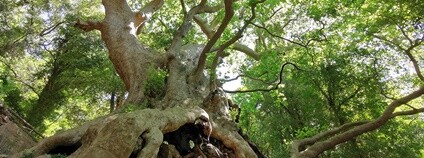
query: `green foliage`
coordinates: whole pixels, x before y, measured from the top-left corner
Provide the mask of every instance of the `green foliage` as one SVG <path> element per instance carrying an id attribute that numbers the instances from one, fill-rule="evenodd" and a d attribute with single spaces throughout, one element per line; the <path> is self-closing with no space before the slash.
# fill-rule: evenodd
<path id="1" fill-rule="evenodd" d="M 319 132 L 318 130 L 314 128 L 305 127 L 296 131 L 297 135 L 297 138 L 300 139 L 311 137 L 318 133 Z"/>
<path id="2" fill-rule="evenodd" d="M 148 78 L 146 82 L 145 88 L 145 92 L 146 96 L 153 98 L 160 98 L 164 97 L 165 93 L 165 85 L 167 76 L 167 72 L 164 70 L 160 69 L 156 69 L 152 67 L 151 66 L 148 70 Z"/>
<path id="3" fill-rule="evenodd" d="M 25 150 L 23 153 L 22 157 L 20 158 L 33 158 L 34 156 L 33 155 L 33 151 L 31 150 Z"/>
<path id="4" fill-rule="evenodd" d="M 82 34 L 80 30 L 73 28 L 70 22 L 75 21 L 78 13 L 97 16 L 100 2 L 84 2 L 72 4 L 61 1 L 35 1 L 30 4 L 7 1 L 1 5 L 2 9 L 1 25 L 0 48 L 0 69 L 2 81 L 0 89 L 0 98 L 7 106 L 12 107 L 25 118 L 41 132 L 46 129 L 48 136 L 59 129 L 67 129 L 107 112 L 108 102 L 103 96 L 112 92 L 123 93 L 124 89 L 122 82 L 116 74 L 99 39 L 98 33 Z M 92 105 L 103 105 L 103 108 L 93 108 Z"/>
<path id="5" fill-rule="evenodd" d="M 239 126 L 244 129 L 269 157 L 289 157 L 289 149 L 280 145 L 287 145 L 296 139 L 306 138 L 348 122 L 373 119 L 377 118 L 390 101 L 382 93 L 393 95 L 399 97 L 405 94 L 405 89 L 411 90 L 411 84 L 418 86 L 420 81 L 411 81 L 416 79 L 415 74 L 406 66 L 410 61 L 392 44 L 376 39 L 374 35 L 383 35 L 390 40 L 397 42 L 403 47 L 409 46 L 406 39 L 399 29 L 399 24 L 413 40 L 419 38 L 411 35 L 419 34 L 420 30 L 410 26 L 414 21 L 422 18 L 421 10 L 415 9 L 411 6 L 414 2 L 392 1 L 382 4 L 376 1 L 316 1 L 308 3 L 293 1 L 290 7 L 285 8 L 284 3 L 280 4 L 281 10 L 277 13 L 263 10 L 263 15 L 274 14 L 274 17 L 292 17 L 292 21 L 283 29 L 280 28 L 288 21 L 283 18 L 269 23 L 267 28 L 273 35 L 259 29 L 255 32 L 259 38 L 266 39 L 264 43 L 256 42 L 255 49 L 263 54 L 261 61 L 257 63 L 246 62 L 241 68 L 242 73 L 256 79 L 246 78 L 241 82 L 245 84 L 242 89 L 251 89 L 266 88 L 278 81 L 280 66 L 286 62 L 296 63 L 302 70 L 297 70 L 287 67 L 283 74 L 283 85 L 278 89 L 270 92 L 243 94 L 235 94 L 235 100 L 242 106 L 242 116 Z M 366 134 L 353 141 L 338 146 L 336 150 L 327 151 L 323 157 L 380 157 L 384 155 L 388 157 L 400 157 L 402 152 L 409 157 L 420 157 L 420 151 L 422 147 L 422 137 L 416 138 L 421 143 L 408 142 L 413 135 L 420 135 L 410 131 L 421 130 L 422 121 L 415 122 L 415 126 L 407 123 L 410 118 L 401 117 L 391 122 L 379 131 Z M 422 58 L 422 49 L 415 49 L 415 57 Z M 280 38 L 276 39 L 275 35 L 281 36 L 296 42 L 289 42 Z M 419 101 L 410 103 L 415 107 L 423 107 Z M 404 133 L 406 129 L 410 130 L 408 134 Z M 397 72 L 401 77 L 395 77 Z M 381 141 L 382 136 L 387 140 Z M 400 149 L 397 145 L 405 147 Z M 407 9 L 410 15 L 406 15 Z"/>
<path id="6" fill-rule="evenodd" d="M 261 55 L 261 61 L 255 61 L 233 50 L 224 51 L 238 58 L 225 60 L 224 64 L 236 67 L 234 71 L 249 77 L 243 77 L 241 90 L 271 88 L 282 79 L 282 84 L 275 90 L 268 92 L 240 93 L 232 96 L 242 109 L 239 126 L 261 149 L 269 157 L 289 157 L 289 144 L 294 140 L 309 137 L 348 122 L 376 119 L 393 98 L 399 98 L 423 84 L 417 77 L 404 50 L 415 40 L 419 45 L 410 52 L 416 58 L 421 68 L 424 57 L 422 38 L 424 23 L 424 3 L 416 0 L 390 1 L 338 0 L 334 1 L 268 0 L 256 7 L 256 17 L 252 23 L 265 29 L 250 24 L 239 41 Z M 107 113 L 111 94 L 125 95 L 124 86 L 108 57 L 98 32 L 84 33 L 80 30 L 73 28 L 71 23 L 78 19 L 102 19 L 101 1 L 56 1 L 35 0 L 30 2 L 8 0 L 0 4 L 0 81 L 0 100 L 20 113 L 47 135 L 79 125 L 86 121 Z M 324 157 L 422 157 L 424 137 L 421 131 L 424 127 L 422 117 L 410 116 L 395 118 L 382 128 L 359 137 L 323 154 Z M 161 53 L 168 48 L 183 19 L 181 4 L 174 1 L 166 1 L 163 7 L 147 22 L 138 38 L 145 44 Z M 250 8 L 256 0 L 234 2 L 235 15 L 214 48 L 229 40 L 252 14 Z M 165 94 L 167 71 L 150 67 L 144 93 L 150 98 L 161 99 Z M 209 40 L 194 23 L 192 28 L 184 38 L 183 44 L 192 43 L 196 44 L 205 43 Z M 199 14 L 214 30 L 218 27 L 225 13 L 221 11 L 216 13 Z M 281 65 L 287 62 L 295 63 L 302 71 L 288 65 L 283 71 L 283 75 L 279 76 Z M 411 107 L 422 108 L 423 98 L 408 103 Z M 208 70 L 216 54 L 210 52 L 207 58 Z M 130 0 L 131 7 L 138 9 L 143 2 Z M 139 106 L 127 105 L 125 111 L 136 111 Z M 198 1 L 185 1 L 187 8 L 197 5 Z M 402 106 L 396 110 L 410 110 L 409 106 Z M 212 7 L 222 1 L 210 1 Z M 213 75 L 221 73 L 209 72 Z M 32 157 L 30 152 L 26 157 Z"/>
<path id="7" fill-rule="evenodd" d="M 2 76 L 0 84 L 0 94 L 1 98 L 4 98 L 4 103 L 9 106 L 16 109 L 20 109 L 20 105 L 19 104 L 22 100 L 21 92 L 19 88 L 12 82 L 14 81 L 9 81 L 7 76 Z"/>

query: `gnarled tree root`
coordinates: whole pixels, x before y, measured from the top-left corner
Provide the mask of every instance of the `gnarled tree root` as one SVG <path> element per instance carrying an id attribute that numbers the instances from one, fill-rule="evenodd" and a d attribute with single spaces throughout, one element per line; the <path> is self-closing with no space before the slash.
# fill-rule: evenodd
<path id="1" fill-rule="evenodd" d="M 221 119 L 216 119 L 215 123 L 208 119 L 209 115 L 202 109 L 198 107 L 192 108 L 186 108 L 176 107 L 163 110 L 155 109 L 148 109 L 140 110 L 128 113 L 114 114 L 100 117 L 76 128 L 65 131 L 43 140 L 35 146 L 20 153 L 13 156 L 16 157 L 21 157 L 29 154 L 34 157 L 50 154 L 64 154 L 70 157 L 88 157 L 93 158 L 97 157 L 124 158 L 134 156 L 146 158 L 157 157 L 160 149 L 164 142 L 164 134 L 175 131 L 185 124 L 192 124 L 198 119 L 206 120 L 211 122 L 214 129 L 211 134 L 212 139 L 220 140 L 226 148 L 230 149 L 235 153 L 235 157 L 257 157 L 246 141 L 237 133 L 236 127 L 232 126 L 229 120 Z"/>

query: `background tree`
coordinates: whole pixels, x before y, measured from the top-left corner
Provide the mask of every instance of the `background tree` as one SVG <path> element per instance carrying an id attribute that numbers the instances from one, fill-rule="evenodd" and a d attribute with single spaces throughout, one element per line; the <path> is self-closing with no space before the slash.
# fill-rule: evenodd
<path id="1" fill-rule="evenodd" d="M 8 3 L 3 4 L 2 16 L 3 28 L 2 54 L 1 58 L 3 85 L 7 87 L 3 93 L 5 97 L 4 101 L 12 108 L 25 117 L 27 121 L 36 127 L 38 131 L 44 131 L 50 125 L 54 125 L 48 129 L 45 134 L 50 135 L 62 128 L 66 129 L 99 116 L 86 107 L 90 104 L 97 105 L 97 109 L 104 112 L 98 114 L 105 114 L 108 108 L 100 106 L 108 101 L 102 97 L 113 92 L 123 95 L 123 85 L 115 73 L 112 65 L 107 58 L 102 49 L 101 41 L 98 41 L 96 34 L 82 36 L 74 33 L 78 30 L 74 28 L 65 21 L 71 21 L 75 19 L 73 13 L 65 15 L 61 12 L 72 10 L 77 10 L 84 13 L 79 7 L 87 7 L 88 3 L 83 3 L 72 6 L 66 3 L 52 1 L 51 3 L 36 3 L 7 1 Z M 82 44 L 81 41 L 91 41 Z M 75 113 L 81 114 L 81 116 L 75 115 Z"/>

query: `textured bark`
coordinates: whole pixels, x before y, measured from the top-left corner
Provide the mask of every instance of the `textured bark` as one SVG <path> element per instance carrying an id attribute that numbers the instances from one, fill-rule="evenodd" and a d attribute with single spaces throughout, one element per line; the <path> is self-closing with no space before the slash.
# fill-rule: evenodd
<path id="1" fill-rule="evenodd" d="M 133 12 L 125 1 L 115 1 L 103 0 L 102 2 L 105 8 L 105 18 L 99 22 L 87 21 L 89 22 L 77 22 L 76 26 L 84 30 L 89 31 L 95 29 L 100 30 L 103 41 L 104 41 L 109 52 L 109 57 L 113 64 L 117 72 L 123 81 L 129 94 L 127 101 L 130 104 L 141 104 L 145 98 L 144 97 L 144 87 L 148 75 L 147 70 L 151 67 L 157 67 L 163 65 L 167 61 L 164 55 L 149 48 L 138 41 L 136 35 L 138 29 L 140 28 L 147 18 L 144 13 L 137 12 Z"/>
<path id="2" fill-rule="evenodd" d="M 402 105 L 407 103 L 412 100 L 421 96 L 424 94 L 424 87 L 420 87 L 419 89 L 399 99 L 395 100 L 387 106 L 381 116 L 371 121 L 366 121 L 354 122 L 345 124 L 338 128 L 320 133 L 310 138 L 306 138 L 301 140 L 296 140 L 292 143 L 292 147 L 291 151 L 294 158 L 311 158 L 316 157 L 320 154 L 327 150 L 331 149 L 337 145 L 353 139 L 358 136 L 367 132 L 377 129 L 382 126 L 392 118 L 398 116 L 405 114 L 405 112 L 394 112 L 396 108 Z M 416 109 L 407 114 L 412 114 L 421 112 L 422 109 Z M 306 145 L 312 145 L 304 150 L 300 150 L 300 148 L 305 148 Z"/>
<path id="3" fill-rule="evenodd" d="M 124 3 L 113 3 L 116 1 L 103 1 L 107 15 L 102 23 L 103 26 L 101 30 L 103 39 L 109 51 L 109 56 L 122 80 L 124 81 L 127 91 L 129 91 L 128 102 L 135 104 L 140 104 L 143 98 L 144 92 L 144 88 L 143 84 L 145 84 L 147 77 L 147 70 L 152 64 L 156 64 L 155 59 L 154 52 L 151 50 L 138 43 L 135 35 L 141 17 L 132 12 L 128 5 Z"/>
<path id="4" fill-rule="evenodd" d="M 34 140 L 28 133 L 34 130 L 31 126 L 27 123 L 19 116 L 15 112 L 8 108 L 3 106 L 0 101 L 0 157 L 6 157 L 12 154 L 17 153 L 23 150 L 31 147 L 36 144 Z"/>
<path id="5" fill-rule="evenodd" d="M 188 156 L 196 157 L 200 156 L 237 157 L 257 157 L 247 141 L 239 134 L 234 122 L 230 119 L 228 109 L 228 100 L 223 91 L 216 87 L 209 85 L 210 78 L 201 73 L 194 74 L 193 71 L 203 72 L 204 66 L 198 67 L 199 56 L 208 52 L 215 42 L 210 40 L 208 50 L 201 44 L 183 44 L 182 40 L 190 29 L 196 14 L 218 10 L 223 7 L 209 7 L 204 0 L 185 13 L 183 23 L 175 34 L 167 52 L 158 52 L 149 48 L 137 40 L 137 35 L 145 22 L 157 10 L 164 4 L 162 0 L 153 0 L 138 11 L 132 11 L 125 0 L 102 0 L 105 10 L 105 18 L 101 21 L 78 21 L 75 26 L 86 31 L 99 30 L 108 50 L 109 56 L 116 70 L 126 87 L 128 94 L 125 104 L 138 106 L 149 105 L 150 109 L 139 110 L 127 113 L 114 113 L 91 121 L 81 126 L 55 135 L 42 141 L 25 152 L 37 156 L 62 153 L 71 157 L 142 157 L 173 156 L 177 157 Z M 145 88 L 149 69 L 156 69 L 160 67 L 166 68 L 168 73 L 165 92 L 165 96 L 160 98 L 148 98 L 145 94 Z M 225 14 L 232 14 L 232 1 L 225 1 Z M 227 24 L 223 24 L 219 33 L 224 30 Z M 14 156 L 16 157 L 23 156 L 23 152 Z M 178 140 L 172 140 L 174 136 L 178 136 Z M 231 17 L 224 19 L 230 21 Z M 218 33 L 215 38 L 220 38 Z"/>
<path id="6" fill-rule="evenodd" d="M 185 124 L 192 123 L 199 119 L 208 121 L 209 117 L 207 113 L 200 108 L 184 108 L 177 107 L 164 110 L 152 109 L 141 110 L 128 113 L 114 114 L 98 118 L 81 126 L 55 135 L 45 139 L 32 148 L 12 157 L 21 157 L 26 153 L 30 153 L 35 157 L 48 154 L 69 154 L 70 157 L 128 157 L 137 150 L 136 157 L 156 157 L 163 142 L 163 134 L 171 132 L 176 130 Z M 252 151 L 247 143 L 237 132 L 233 124 L 225 119 L 217 119 L 216 123 L 212 121 L 213 129 L 211 136 L 223 142 L 224 145 L 234 151 L 236 157 L 256 157 L 256 154 Z M 142 146 L 137 146 L 139 138 L 143 140 Z M 137 151 L 138 147 L 142 149 Z"/>
<path id="7" fill-rule="evenodd" d="M 14 123 L 13 122 L 9 122 L 4 124 L 0 125 L 0 158 L 2 154 L 3 155 L 10 155 L 16 153 L 17 153 L 23 150 L 31 147 L 35 145 L 35 141 L 24 131 Z"/>

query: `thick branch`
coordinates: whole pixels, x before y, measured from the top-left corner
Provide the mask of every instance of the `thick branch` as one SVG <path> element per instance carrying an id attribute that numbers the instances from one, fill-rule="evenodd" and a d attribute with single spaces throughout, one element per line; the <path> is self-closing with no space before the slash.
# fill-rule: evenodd
<path id="1" fill-rule="evenodd" d="M 144 7 L 139 10 L 141 11 L 136 12 L 135 15 L 135 23 L 137 27 L 136 35 L 137 33 L 137 35 L 141 33 L 141 29 L 143 28 L 145 22 L 149 20 L 152 17 L 153 13 L 160 9 L 163 6 L 164 2 L 163 0 L 153 0 L 145 5 Z"/>
<path id="2" fill-rule="evenodd" d="M 419 109 L 413 108 L 413 110 L 404 111 L 396 112 L 391 115 L 391 118 L 397 117 L 398 116 L 411 115 L 420 113 L 424 112 L 424 108 L 417 108 Z"/>
<path id="3" fill-rule="evenodd" d="M 238 30 L 238 31 L 232 38 L 221 45 L 217 48 L 212 51 L 218 50 L 217 51 L 217 55 L 216 55 L 212 65 L 211 72 L 212 74 L 210 79 L 211 83 L 215 82 L 216 80 L 216 76 L 215 72 L 217 65 L 218 67 L 218 62 L 219 58 L 224 57 L 224 50 L 237 41 L 241 38 L 243 33 L 246 29 L 249 24 L 256 18 L 256 11 L 255 11 L 257 4 L 262 3 L 265 1 L 263 0 L 261 1 L 259 1 L 251 5 L 251 11 L 252 15 L 245 23 L 242 28 Z M 248 50 L 252 50 L 247 47 L 241 50 L 243 50 L 247 52 L 253 54 L 251 53 L 256 54 L 253 50 L 251 51 Z M 259 55 L 257 55 L 257 58 L 259 58 Z M 239 46 L 239 48 L 242 48 L 240 45 Z"/>
<path id="4" fill-rule="evenodd" d="M 225 15 L 223 20 L 217 31 L 207 43 L 203 50 L 202 51 L 198 62 L 197 67 L 194 73 L 195 78 L 197 78 L 201 75 L 206 63 L 207 53 L 209 53 L 211 49 L 213 46 L 221 36 L 224 31 L 231 20 L 234 14 L 233 5 L 233 0 L 225 0 Z"/>
<path id="5" fill-rule="evenodd" d="M 370 121 L 359 121 L 355 122 L 347 123 L 341 126 L 331 130 L 319 133 L 312 137 L 303 139 L 301 140 L 295 140 L 292 144 L 291 153 L 292 151 L 294 157 L 298 157 L 300 153 L 299 152 L 299 148 L 301 148 L 307 145 L 311 145 L 324 138 L 332 136 L 356 126 L 362 125 L 369 122 Z"/>
<path id="6" fill-rule="evenodd" d="M 323 152 L 330 149 L 339 144 L 343 143 L 356 137 L 364 133 L 369 132 L 378 128 L 385 124 L 388 120 L 396 116 L 418 113 L 422 109 L 413 111 L 415 110 L 393 113 L 396 108 L 406 103 L 423 95 L 424 93 L 424 87 L 420 87 L 421 88 L 417 90 L 408 95 L 394 101 L 388 105 L 382 115 L 378 118 L 374 120 L 364 124 L 355 127 L 349 130 L 338 135 L 332 137 L 324 141 L 318 142 L 316 143 L 317 140 L 311 142 L 311 138 L 301 139 L 303 140 L 295 141 L 292 145 L 292 157 L 316 157 Z M 314 143 L 312 146 L 303 151 L 299 151 L 299 145 L 306 144 L 311 144 Z"/>
<path id="7" fill-rule="evenodd" d="M 396 100 L 398 99 L 390 96 L 387 96 L 389 95 L 384 93 L 384 92 L 379 93 L 384 97 L 393 101 Z M 413 109 L 417 109 L 416 108 L 407 103 L 403 104 Z"/>
<path id="8" fill-rule="evenodd" d="M 247 29 L 248 25 L 252 23 L 252 22 L 256 17 L 256 7 L 259 3 L 263 3 L 265 1 L 263 0 L 262 1 L 258 1 L 251 5 L 251 12 L 252 16 L 247 20 L 244 23 L 244 24 L 232 38 L 221 45 L 217 48 L 213 49 L 213 51 L 217 50 L 218 52 L 223 51 L 231 45 L 232 45 L 242 37 L 243 32 Z"/>
<path id="9" fill-rule="evenodd" d="M 255 60 L 259 60 L 260 59 L 260 55 L 256 52 L 248 47 L 239 43 L 234 43 L 232 49 L 239 51 L 246 54 L 247 55 L 255 59 Z M 207 22 L 205 21 L 198 16 L 195 16 L 194 19 L 195 21 L 199 26 L 202 31 L 207 37 L 209 40 L 213 35 L 213 31 L 209 25 L 205 23 Z M 243 29 L 238 31 L 241 32 L 245 30 Z M 211 51 L 215 51 L 215 48 L 214 50 Z"/>
<path id="10" fill-rule="evenodd" d="M 188 32 L 192 25 L 191 26 L 191 22 L 196 14 L 197 14 L 204 6 L 205 8 L 203 0 L 200 4 L 194 7 L 184 14 L 184 18 L 183 22 L 175 34 L 174 34 L 172 42 L 169 48 L 168 47 L 168 52 L 167 52 L 169 56 L 174 56 L 177 49 L 178 51 L 182 44 L 182 39 Z M 184 9 L 184 3 L 182 3 L 183 7 Z"/>
<path id="11" fill-rule="evenodd" d="M 208 24 L 206 24 L 206 21 L 201 18 L 197 15 L 195 17 L 194 15 L 194 20 L 198 25 L 202 31 L 207 37 L 208 39 L 212 38 L 212 37 L 214 34 L 214 32 Z"/>
<path id="12" fill-rule="evenodd" d="M 75 24 L 74 26 L 87 32 L 89 31 L 96 30 L 102 30 L 100 29 L 104 26 L 103 25 L 101 22 L 95 21 L 82 21 L 78 20 Z"/>
<path id="13" fill-rule="evenodd" d="M 144 99 L 144 88 L 147 77 L 148 69 L 151 65 L 156 68 L 164 64 L 166 57 L 149 48 L 138 41 L 136 34 L 137 30 L 147 17 L 142 14 L 133 12 L 125 0 L 114 1 L 106 0 L 101 0 L 105 8 L 105 18 L 100 22 L 95 22 L 91 21 L 85 22 L 78 21 L 75 26 L 86 31 L 97 29 L 101 31 L 101 36 L 108 50 L 109 57 L 120 77 L 124 82 L 126 89 L 129 93 L 126 103 L 135 104 L 141 103 Z M 147 4 L 142 11 L 148 12 L 152 12 L 158 9 L 161 5 L 161 1 L 156 1 L 156 0 Z"/>
<path id="14" fill-rule="evenodd" d="M 234 49 L 243 52 L 254 59 L 259 60 L 260 56 L 254 51 L 246 46 L 239 44 L 234 44 L 238 40 L 242 37 L 242 33 L 246 30 L 247 27 L 256 16 L 255 8 L 257 4 L 264 2 L 265 1 L 258 1 L 251 6 L 252 15 L 249 20 L 247 20 L 242 28 L 238 30 L 238 32 L 229 40 L 217 48 L 212 49 L 213 44 L 210 44 L 210 41 L 215 42 L 220 37 L 214 36 L 221 31 L 219 30 L 226 27 L 224 25 L 225 19 L 224 17 L 224 21 L 218 29 L 218 32 L 214 33 L 210 26 L 206 24 L 206 22 L 199 17 L 195 17 L 195 21 L 210 40 L 208 43 L 210 46 L 203 50 L 201 55 L 199 59 L 199 63 L 194 74 L 195 78 L 199 78 L 198 77 L 204 69 L 207 55 L 205 54 L 213 51 L 217 51 L 217 55 L 215 57 L 211 66 L 211 76 L 210 81 L 211 85 L 216 81 L 215 70 L 219 63 L 220 58 L 226 57 L 225 56 L 224 50 L 230 46 L 230 45 L 234 45 Z M 226 5 L 226 9 L 228 10 L 228 5 Z M 213 89 L 214 86 L 210 86 Z M 227 19 L 230 20 L 231 18 Z M 227 16 L 227 11 L 226 14 Z M 222 33 L 223 29 L 221 32 Z"/>
<path id="15" fill-rule="evenodd" d="M 249 56 L 255 59 L 255 60 L 259 60 L 260 59 L 260 55 L 258 53 L 246 46 L 238 43 L 234 43 L 233 45 L 233 49 L 244 53 Z"/>

